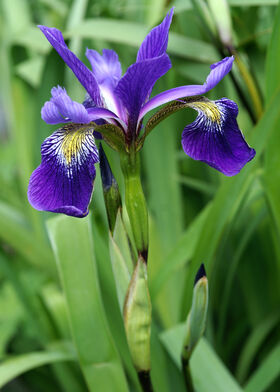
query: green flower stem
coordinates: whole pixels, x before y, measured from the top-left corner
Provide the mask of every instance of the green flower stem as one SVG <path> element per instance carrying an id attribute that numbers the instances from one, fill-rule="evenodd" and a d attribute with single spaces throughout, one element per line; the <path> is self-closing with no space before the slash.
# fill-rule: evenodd
<path id="1" fill-rule="evenodd" d="M 121 166 L 125 182 L 125 202 L 130 221 L 137 250 L 140 256 L 134 270 L 126 296 L 124 307 L 124 321 L 127 339 L 130 351 L 134 365 L 137 371 L 139 381 L 141 385 L 143 392 L 153 392 L 150 374 L 150 345 L 151 323 L 151 315 L 152 311 L 150 298 L 147 281 L 147 262 L 148 240 L 148 216 L 145 198 L 142 187 L 140 176 L 140 154 L 131 149 L 130 152 L 121 154 Z"/>
<path id="2" fill-rule="evenodd" d="M 192 378 L 191 372 L 189 364 L 189 360 L 184 358 L 182 358 L 182 363 L 184 379 L 187 392 L 195 392 L 195 391 Z"/>
<path id="3" fill-rule="evenodd" d="M 151 381 L 150 372 L 151 371 L 140 371 L 142 372 L 138 372 L 138 376 L 143 392 L 153 392 L 153 389 Z"/>
<path id="4" fill-rule="evenodd" d="M 139 253 L 143 258 L 147 263 L 148 239 L 148 216 L 145 198 L 142 187 L 140 176 L 140 159 L 139 154 L 134 151 L 130 151 L 129 153 L 121 153 L 120 157 L 121 161 L 121 166 L 125 182 L 125 202 L 134 238 L 138 253 Z"/>

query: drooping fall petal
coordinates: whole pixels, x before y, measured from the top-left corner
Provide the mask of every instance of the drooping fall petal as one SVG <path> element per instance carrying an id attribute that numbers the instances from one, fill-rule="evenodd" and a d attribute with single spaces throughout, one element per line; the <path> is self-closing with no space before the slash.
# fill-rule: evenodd
<path id="1" fill-rule="evenodd" d="M 39 167 L 35 170 L 31 176 L 28 189 L 28 198 L 31 205 L 36 209 L 54 212 L 60 212 L 71 216 L 82 217 L 88 215 L 88 208 L 91 198 L 96 171 L 94 165 L 99 161 L 97 149 L 95 145 L 92 128 L 75 124 L 69 124 L 56 131 L 43 142 L 41 149 L 42 161 Z"/>
<path id="2" fill-rule="evenodd" d="M 224 98 L 216 101 L 211 101 L 207 100 L 195 102 L 189 106 L 198 111 L 198 116 L 194 122 L 186 126 L 182 134 L 182 145 L 185 153 L 195 160 L 199 160 L 204 162 L 218 170 L 227 176 L 237 175 L 247 162 L 254 158 L 255 154 L 255 150 L 249 147 L 244 138 L 238 126 L 236 119 L 238 112 L 238 108 L 235 102 Z"/>

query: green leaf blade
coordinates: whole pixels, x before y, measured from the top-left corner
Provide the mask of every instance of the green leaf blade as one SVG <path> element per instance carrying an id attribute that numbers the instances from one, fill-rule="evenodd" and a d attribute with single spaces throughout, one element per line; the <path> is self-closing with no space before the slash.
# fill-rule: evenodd
<path id="1" fill-rule="evenodd" d="M 73 353 L 61 350 L 57 350 L 53 351 L 34 352 L 17 356 L 18 357 L 8 359 L 3 362 L 0 366 L 0 388 L 2 387 L 15 378 L 22 374 L 26 372 L 44 365 L 65 361 L 71 361 L 75 360 L 75 356 Z"/>
<path id="2" fill-rule="evenodd" d="M 127 391 L 126 381 L 117 351 L 109 329 L 101 298 L 93 249 L 92 235 L 89 217 L 81 219 L 60 216 L 48 221 L 48 230 L 58 267 L 66 298 L 70 323 L 81 366 L 90 391 L 105 390 L 110 385 L 114 385 L 116 391 Z"/>

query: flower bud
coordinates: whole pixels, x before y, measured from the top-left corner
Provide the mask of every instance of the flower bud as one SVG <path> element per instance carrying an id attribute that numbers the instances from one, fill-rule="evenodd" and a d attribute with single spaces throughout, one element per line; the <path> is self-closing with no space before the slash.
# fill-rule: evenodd
<path id="1" fill-rule="evenodd" d="M 189 359 L 194 348 L 203 334 L 205 329 L 207 312 L 208 304 L 208 281 L 206 275 L 205 269 L 203 263 L 199 269 L 195 278 L 193 293 L 193 297 L 191 309 L 189 313 L 187 318 L 186 333 L 184 342 L 184 346 L 182 356 L 185 359 Z"/>
<path id="2" fill-rule="evenodd" d="M 99 148 L 100 167 L 102 182 L 105 204 L 108 220 L 110 231 L 113 232 L 115 224 L 118 211 L 121 207 L 121 199 L 119 191 L 118 185 L 113 175 L 112 171 L 105 153 L 101 144 L 101 142 Z"/>
<path id="3" fill-rule="evenodd" d="M 124 322 L 128 344 L 134 365 L 138 373 L 148 372 L 150 369 L 150 346 L 151 324 L 151 304 L 147 280 L 147 266 L 143 258 L 140 256 L 137 262 L 128 290 L 124 306 Z"/>

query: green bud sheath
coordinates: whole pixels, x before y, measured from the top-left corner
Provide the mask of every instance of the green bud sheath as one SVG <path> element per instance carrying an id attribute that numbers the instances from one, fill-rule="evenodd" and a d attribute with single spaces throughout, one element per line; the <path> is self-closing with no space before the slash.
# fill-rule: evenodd
<path id="1" fill-rule="evenodd" d="M 141 256 L 139 258 L 135 268 L 128 290 L 124 306 L 124 321 L 127 339 L 133 362 L 138 373 L 150 371 L 150 346 L 151 324 L 151 304 L 147 280 L 147 265 Z"/>
<path id="2" fill-rule="evenodd" d="M 113 232 L 114 230 L 117 214 L 121 206 L 121 199 L 119 191 L 118 185 L 113 174 L 107 158 L 105 153 L 102 147 L 102 144 L 100 144 L 99 149 L 100 167 L 102 182 L 104 199 L 110 231 Z"/>
<path id="3" fill-rule="evenodd" d="M 120 154 L 121 162 L 121 167 L 123 172 L 125 183 L 125 202 L 136 246 L 139 253 L 146 259 L 148 244 L 148 216 L 145 198 L 144 195 L 140 178 L 140 160 L 139 153 L 132 152 Z"/>
<path id="4" fill-rule="evenodd" d="M 205 329 L 207 312 L 208 304 L 208 282 L 203 265 L 202 265 L 198 272 L 195 282 L 193 293 L 193 297 L 191 309 L 188 315 L 186 326 L 186 334 L 182 356 L 185 359 L 189 359 L 194 348 L 203 334 Z"/>
<path id="5" fill-rule="evenodd" d="M 109 225 L 110 231 L 112 232 L 113 231 L 115 226 L 116 218 L 118 212 L 121 207 L 121 201 L 119 192 L 118 187 L 116 183 L 113 183 L 116 185 L 114 185 L 107 191 L 104 190 L 104 197 L 107 214 Z"/>

